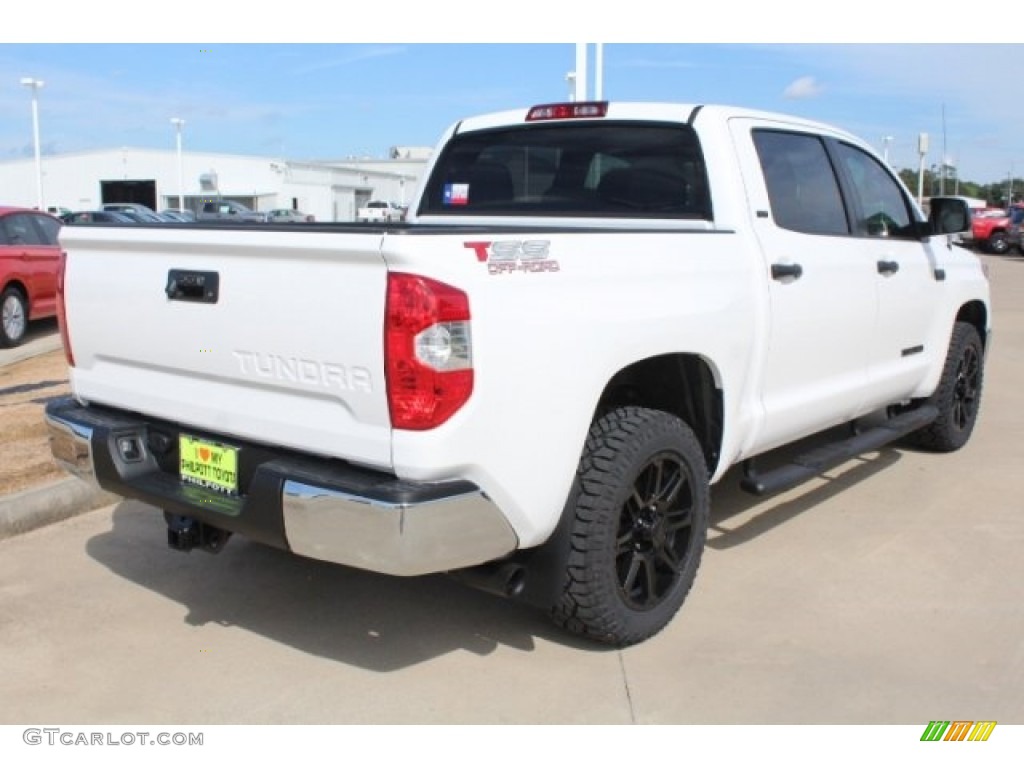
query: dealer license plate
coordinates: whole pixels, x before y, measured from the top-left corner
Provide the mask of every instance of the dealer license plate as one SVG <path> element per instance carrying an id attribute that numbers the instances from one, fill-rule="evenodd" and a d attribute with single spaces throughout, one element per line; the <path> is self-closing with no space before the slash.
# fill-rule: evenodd
<path id="1" fill-rule="evenodd" d="M 207 488 L 230 495 L 238 495 L 238 449 L 232 447 L 201 440 L 187 435 L 179 435 L 180 475 L 182 481 Z"/>

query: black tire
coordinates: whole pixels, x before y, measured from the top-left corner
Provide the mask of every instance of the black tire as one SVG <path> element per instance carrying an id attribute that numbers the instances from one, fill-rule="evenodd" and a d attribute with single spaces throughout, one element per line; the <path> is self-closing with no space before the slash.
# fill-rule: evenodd
<path id="1" fill-rule="evenodd" d="M 988 240 L 987 245 L 988 250 L 994 254 L 1001 255 L 1007 253 L 1010 248 L 1010 244 L 1006 233 L 998 232 L 991 235 Z"/>
<path id="2" fill-rule="evenodd" d="M 597 420 L 590 429 L 566 511 L 569 517 L 569 549 L 562 585 L 551 615 L 556 624 L 572 632 L 619 647 L 638 643 L 662 630 L 680 609 L 694 581 L 706 538 L 710 505 L 707 468 L 701 447 L 687 424 L 668 413 L 633 407 L 615 409 Z"/>
<path id="3" fill-rule="evenodd" d="M 28 324 L 28 311 L 25 299 L 19 290 L 13 287 L 7 287 L 0 296 L 0 348 L 14 347 L 21 343 L 24 338 Z"/>
<path id="4" fill-rule="evenodd" d="M 977 420 L 984 376 L 984 351 L 978 331 L 972 324 L 957 321 L 954 326 L 950 344 L 941 379 L 936 391 L 926 402 L 938 407 L 939 415 L 935 422 L 912 435 L 912 442 L 921 448 L 941 452 L 951 452 L 959 449 L 969 440 Z"/>

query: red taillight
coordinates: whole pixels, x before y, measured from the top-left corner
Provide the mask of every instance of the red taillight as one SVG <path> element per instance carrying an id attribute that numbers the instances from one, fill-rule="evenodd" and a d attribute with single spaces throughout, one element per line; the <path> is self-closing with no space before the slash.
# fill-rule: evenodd
<path id="1" fill-rule="evenodd" d="M 71 345 L 66 313 L 65 298 L 65 276 L 67 255 L 65 251 L 61 251 L 59 259 L 57 278 L 57 311 L 58 323 L 63 347 L 67 363 L 70 367 L 74 367 L 75 363 Z"/>
<path id="2" fill-rule="evenodd" d="M 527 114 L 526 120 L 531 121 L 603 117 L 607 115 L 608 101 L 591 101 L 589 102 L 572 102 L 540 105 L 532 107 Z"/>
<path id="3" fill-rule="evenodd" d="M 397 429 L 426 430 L 442 425 L 469 399 L 473 389 L 469 304 L 467 295 L 461 290 L 425 277 L 401 273 L 391 273 L 388 277 L 385 317 L 385 366 L 388 400 L 392 426 Z"/>

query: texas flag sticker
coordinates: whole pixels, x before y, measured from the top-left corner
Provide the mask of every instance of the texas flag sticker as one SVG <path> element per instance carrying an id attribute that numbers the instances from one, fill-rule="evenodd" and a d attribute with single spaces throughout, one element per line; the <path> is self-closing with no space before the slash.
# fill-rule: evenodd
<path id="1" fill-rule="evenodd" d="M 469 193 L 469 185 L 465 183 L 453 183 L 451 184 L 446 184 L 444 188 L 444 204 L 454 206 L 467 205 L 469 201 L 468 197 Z"/>

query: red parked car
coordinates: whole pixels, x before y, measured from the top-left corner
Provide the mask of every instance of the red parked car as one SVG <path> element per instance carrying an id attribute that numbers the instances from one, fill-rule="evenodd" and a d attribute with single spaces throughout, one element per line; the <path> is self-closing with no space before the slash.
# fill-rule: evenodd
<path id="1" fill-rule="evenodd" d="M 1008 230 L 1010 222 L 1008 212 L 1002 209 L 983 209 L 972 213 L 972 237 L 974 244 L 987 251 L 998 254 L 1004 253 L 1009 249 Z"/>
<path id="2" fill-rule="evenodd" d="M 29 321 L 56 315 L 56 291 L 60 249 L 57 242 L 62 221 L 53 216 L 31 209 L 8 207 L 0 207 L 0 347 L 15 347 L 23 340 Z"/>

